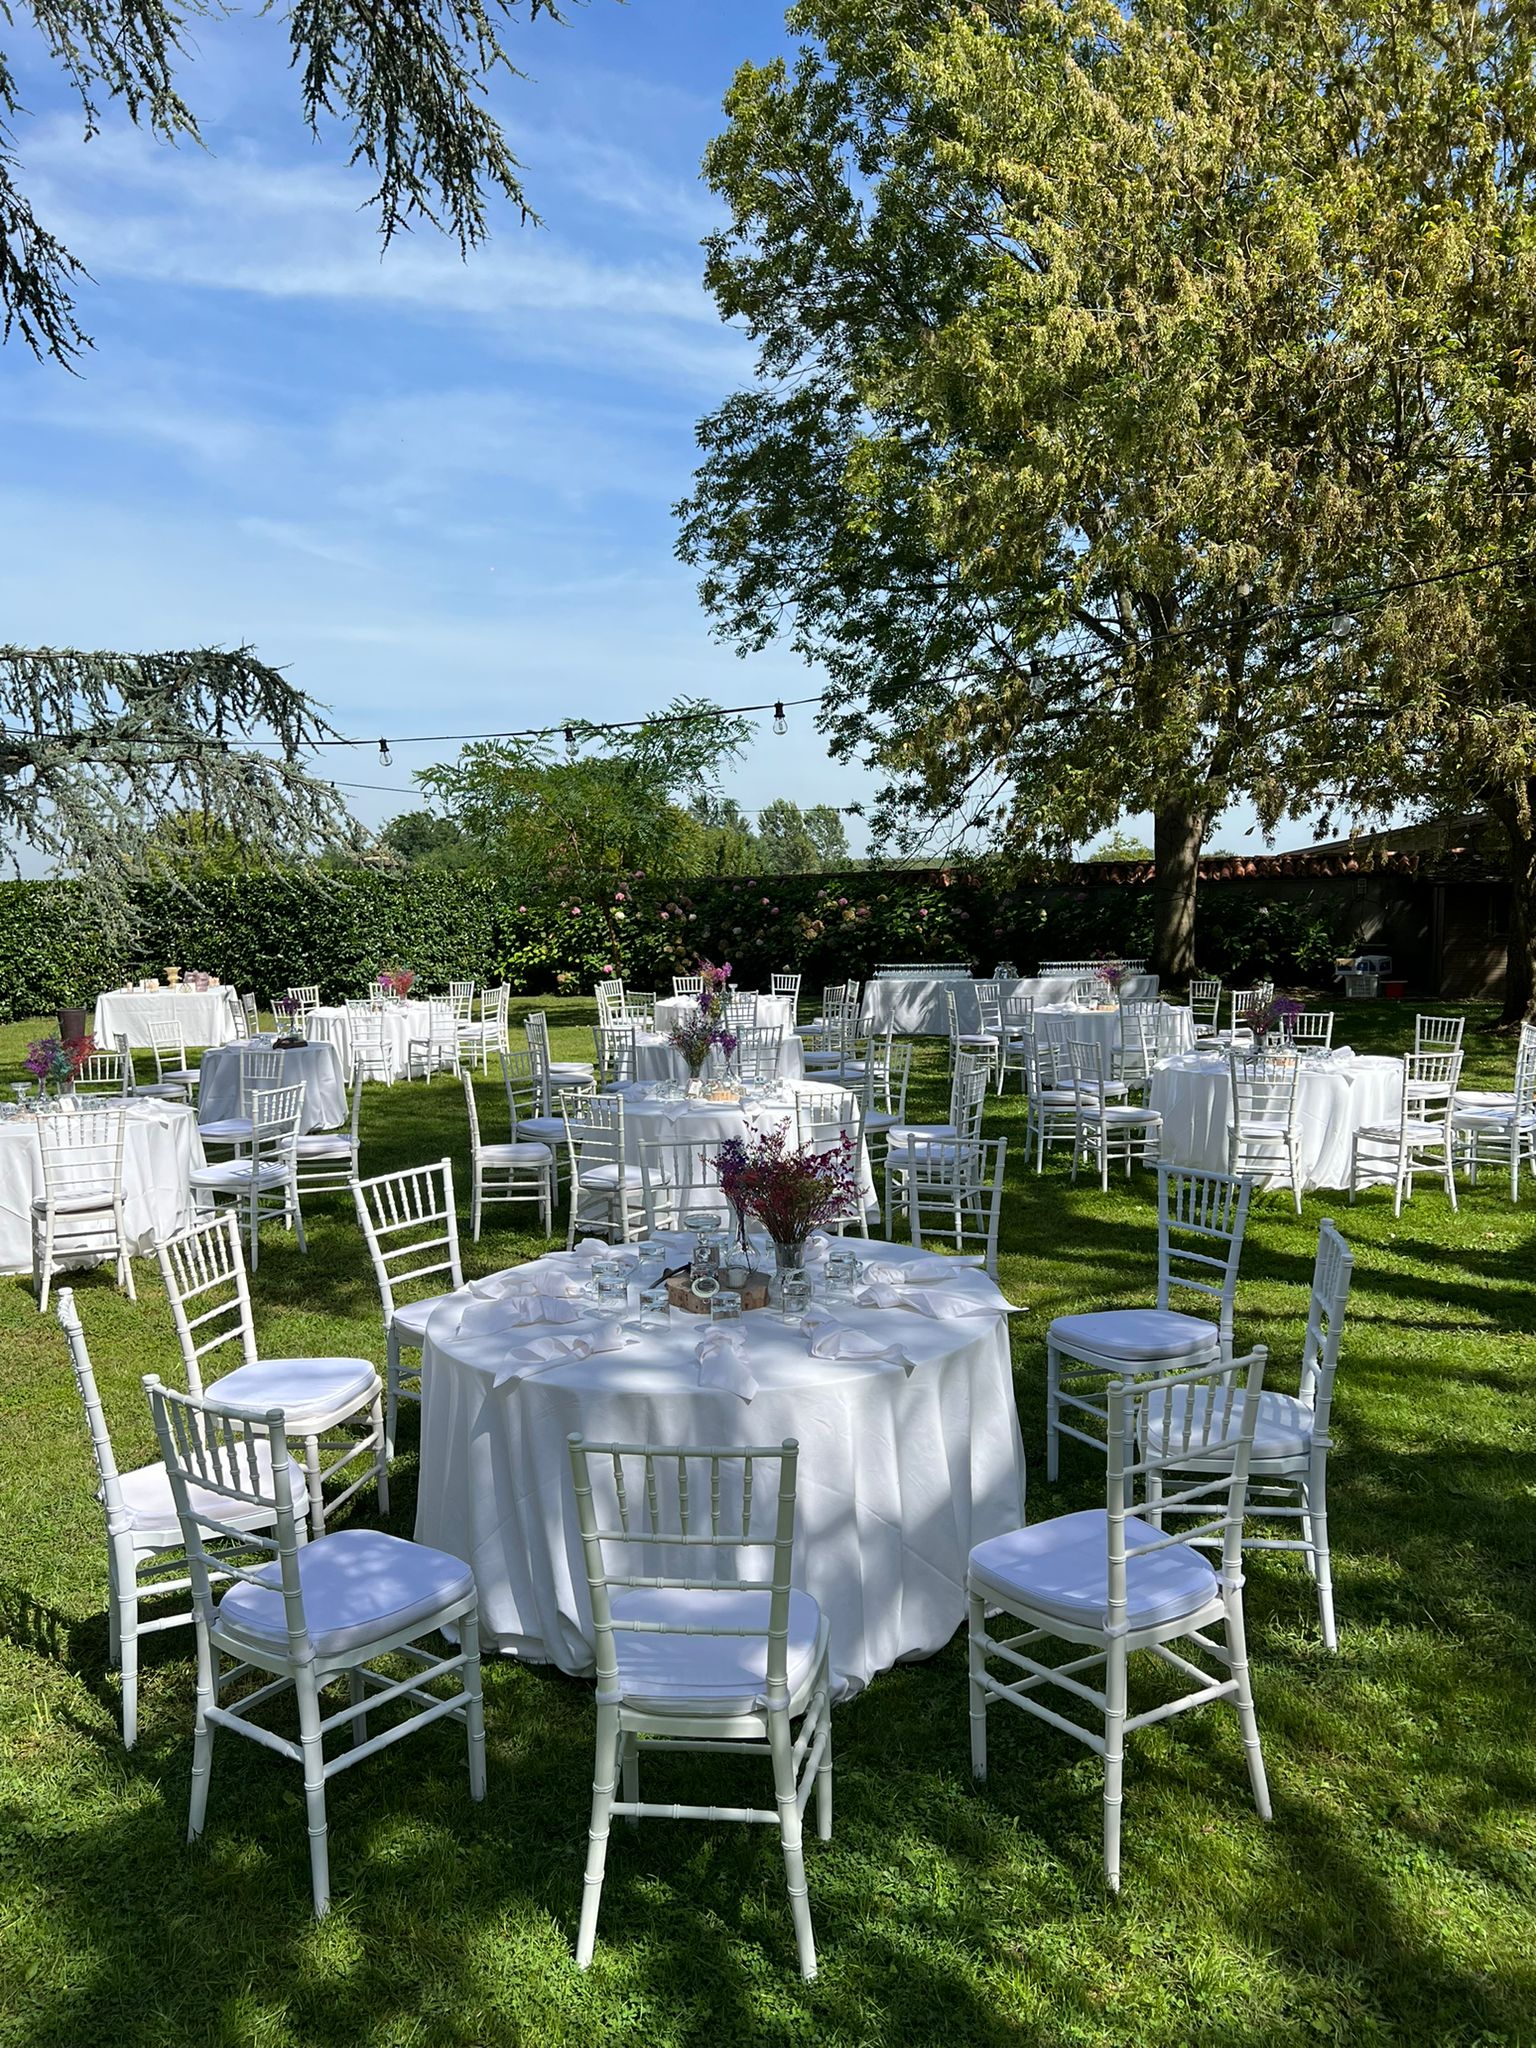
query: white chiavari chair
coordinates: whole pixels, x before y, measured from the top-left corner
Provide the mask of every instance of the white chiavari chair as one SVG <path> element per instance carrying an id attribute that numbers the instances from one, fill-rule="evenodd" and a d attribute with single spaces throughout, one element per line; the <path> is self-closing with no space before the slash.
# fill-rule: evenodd
<path id="1" fill-rule="evenodd" d="M 1084 1743 L 1104 1760 L 1103 1848 L 1107 1885 L 1119 1890 L 1125 1735 L 1206 1703 L 1234 1702 L 1256 1808 L 1268 1820 L 1270 1804 L 1253 1701 L 1242 1600 L 1243 1519 L 1250 1459 L 1266 1355 L 1260 1348 L 1245 1359 L 1163 1373 L 1150 1383 L 1117 1378 L 1107 1390 L 1108 1460 L 1105 1508 L 1062 1515 L 984 1542 L 971 1551 L 968 1573 L 969 1696 L 973 1775 L 983 1781 L 987 1770 L 987 1710 L 1000 1701 L 1021 1708 Z M 1193 1454 L 1231 1447 L 1230 1463 L 1218 1471 L 1164 1486 L 1164 1509 L 1190 1509 L 1196 1523 L 1179 1534 L 1166 1533 L 1127 1510 L 1135 1480 L 1164 1476 Z M 1149 1651 L 1188 1688 L 1134 1715 L 1128 1711 L 1127 1666 L 1137 1651 Z M 1049 1687 L 1067 1693 L 1066 1703 L 1092 1709 L 1099 1725 L 1086 1727 L 1039 1697 Z M 986 1616 L 996 1610 L 1025 1626 L 1022 1635 L 992 1636 Z M 1216 1677 L 1170 1647 L 1180 1641 L 1191 1644 L 1221 1670 Z M 1063 1640 L 1076 1652 L 1064 1664 L 1043 1662 L 1044 1645 Z M 1219 1570 L 1199 1546 L 1204 1541 L 1220 1547 Z"/>
<path id="2" fill-rule="evenodd" d="M 567 1250 L 574 1245 L 578 1221 L 584 1230 L 598 1230 L 611 1239 L 616 1231 L 621 1242 L 630 1243 L 644 1219 L 644 1198 L 640 1167 L 625 1163 L 624 1098 L 612 1095 L 560 1096 L 565 1125 L 569 1180 L 569 1213 Z"/>
<path id="3" fill-rule="evenodd" d="M 199 1122 L 199 1134 L 205 1149 L 213 1145 L 239 1152 L 249 1144 L 252 1130 L 251 1099 L 256 1092 L 280 1087 L 283 1083 L 284 1054 L 273 1047 L 247 1042 L 241 1047 L 239 1055 L 237 1107 L 235 1116 Z"/>
<path id="4" fill-rule="evenodd" d="M 152 1017 L 144 1028 L 147 1044 L 155 1069 L 155 1080 L 149 1083 L 134 1081 L 132 1092 L 141 1096 L 179 1102 L 195 1097 L 198 1081 L 198 1070 L 190 1063 L 180 1023 Z"/>
<path id="5" fill-rule="evenodd" d="M 585 1970 L 593 1955 L 611 1819 L 692 1818 L 753 1822 L 778 1828 L 802 1976 L 814 1978 L 816 1963 L 801 1836 L 802 1817 L 815 1786 L 819 1836 L 828 1841 L 832 1829 L 829 1629 L 813 1597 L 793 1587 L 797 1446 L 720 1448 L 599 1443 L 570 1438 L 573 1480 L 592 1611 L 597 1673 L 596 1760 L 576 1961 Z M 760 1809 L 645 1802 L 638 1782 L 642 1750 L 728 1751 L 739 1747 L 771 1758 L 775 1803 Z M 721 1554 L 743 1561 L 722 1571 Z"/>
<path id="6" fill-rule="evenodd" d="M 210 1390 L 219 1401 L 261 1412 L 280 1407 L 290 1435 L 303 1439 L 308 1509 L 313 1533 L 323 1534 L 326 1518 L 374 1479 L 381 1515 L 389 1511 L 389 1481 L 380 1378 L 369 1360 L 350 1356 L 260 1357 L 257 1344 L 247 1275 L 236 1216 L 227 1211 L 203 1219 L 175 1237 L 157 1241 L 156 1253 L 191 1394 L 199 1399 Z M 361 1459 L 364 1467 L 327 1500 L 326 1486 Z M 204 1367 L 224 1363 L 225 1346 L 240 1361 L 216 1379 L 208 1379 Z"/>
<path id="7" fill-rule="evenodd" d="M 1464 1016 L 1419 1014 L 1415 1016 L 1414 1052 L 1435 1051 L 1453 1051 L 1462 1049 L 1465 1021 Z"/>
<path id="8" fill-rule="evenodd" d="M 76 1069 L 73 1090 L 77 1098 L 98 1096 L 122 1099 L 130 1094 L 131 1058 L 128 1051 L 126 1036 L 120 1035 L 115 1049 L 102 1049 L 85 1056 Z"/>
<path id="9" fill-rule="evenodd" d="M 531 1012 L 524 1022 L 525 1038 L 539 1086 L 541 1114 L 547 1118 L 560 1114 L 563 1098 L 568 1094 L 587 1094 L 593 1091 L 595 1079 L 592 1067 L 584 1062 L 554 1061 L 551 1056 L 547 1018 L 545 1012 Z"/>
<path id="10" fill-rule="evenodd" d="M 1278 1181 L 1291 1190 L 1296 1213 L 1301 1214 L 1302 1180 L 1297 1122 L 1300 1064 L 1293 1053 L 1281 1054 L 1232 1044 L 1228 1050 L 1229 1083 L 1228 1172 L 1235 1175 Z"/>
<path id="11" fill-rule="evenodd" d="M 673 998 L 696 997 L 703 993 L 703 975 L 675 975 L 672 980 Z"/>
<path id="12" fill-rule="evenodd" d="M 1527 1023 L 1521 1029 L 1513 1089 L 1509 1094 L 1457 1091 L 1452 1112 L 1453 1133 L 1466 1159 L 1470 1184 L 1476 1186 L 1480 1164 L 1508 1161 L 1511 1201 L 1518 1201 L 1522 1165 L 1536 1173 L 1536 1029 Z"/>
<path id="13" fill-rule="evenodd" d="M 537 1203 L 543 1235 L 552 1233 L 554 1149 L 541 1141 L 513 1136 L 507 1141 L 482 1141 L 472 1072 L 466 1068 L 462 1075 L 471 1147 L 472 1197 L 472 1240 L 479 1243 L 483 1210 L 486 1204 Z"/>
<path id="14" fill-rule="evenodd" d="M 800 974 L 785 971 L 771 973 L 769 984 L 771 995 L 788 1001 L 790 1023 L 793 1027 L 797 1014 L 802 978 Z"/>
<path id="15" fill-rule="evenodd" d="M 1024 1035 L 1023 1050 L 1026 1093 L 1025 1144 L 1033 1156 L 1034 1171 L 1043 1173 L 1046 1154 L 1052 1146 L 1063 1145 L 1075 1148 L 1077 1133 L 1077 1096 L 1068 1048 L 1062 1042 L 1040 1039 L 1034 1030 Z"/>
<path id="16" fill-rule="evenodd" d="M 300 1020 L 320 1004 L 320 989 L 318 984 L 288 985 L 284 992 L 289 1000 L 297 1005 L 297 1015 Z"/>
<path id="17" fill-rule="evenodd" d="M 1218 977 L 1193 977 L 1189 986 L 1189 1005 L 1196 1039 L 1215 1037 L 1219 1029 L 1223 984 Z"/>
<path id="18" fill-rule="evenodd" d="M 298 1187 L 302 1193 L 350 1191 L 360 1173 L 360 1119 L 362 1100 L 362 1062 L 360 1054 L 355 1057 L 347 1088 L 347 1116 L 341 1127 L 299 1134 L 294 1145 Z"/>
<path id="19" fill-rule="evenodd" d="M 601 1090 L 606 1090 L 618 1083 L 630 1083 L 638 1078 L 636 1037 L 638 1028 L 633 1021 L 619 1021 L 592 1026 L 597 1084 Z"/>
<path id="20" fill-rule="evenodd" d="M 1441 1177 L 1452 1210 L 1457 1210 L 1453 1125 L 1456 1093 L 1463 1057 L 1459 1050 L 1404 1054 L 1400 1114 L 1395 1122 L 1360 1125 L 1352 1134 L 1349 1200 L 1353 1205 L 1359 1185 L 1388 1180 L 1394 1189 L 1394 1215 L 1400 1215 L 1403 1201 L 1412 1197 L 1415 1172 L 1432 1172 Z"/>
<path id="21" fill-rule="evenodd" d="M 198 1637 L 198 1675 L 188 1839 L 204 1833 L 215 1731 L 244 1735 L 302 1767 L 314 1911 L 325 1915 L 330 1897 L 326 1786 L 332 1776 L 433 1722 L 451 1716 L 466 1727 L 471 1798 L 484 1798 L 485 1761 L 478 1644 L 478 1600 L 472 1570 L 458 1558 L 377 1530 L 349 1529 L 302 1542 L 300 1506 L 291 1487 L 284 1414 L 177 1395 L 151 1376 L 145 1382 L 189 1562 Z M 251 1720 L 253 1707 L 292 1690 L 299 1741 Z M 272 1519 L 242 1532 L 243 1559 L 226 1541 L 232 1513 Z M 370 1738 L 370 1706 L 408 1710 Z M 321 1695 L 342 1677 L 347 1681 L 347 1703 L 326 1714 Z M 437 1630 L 456 1638 L 446 1654 L 420 1645 Z M 345 1729 L 350 1746 L 328 1760 L 324 1742 Z M 251 1673 L 267 1675 L 268 1683 L 233 1694 Z M 456 1677 L 456 1694 L 427 1690 Z M 404 1680 L 396 1672 L 400 1659 L 412 1667 Z M 216 1579 L 233 1582 L 215 1598 Z"/>
<path id="22" fill-rule="evenodd" d="M 446 1158 L 435 1163 L 376 1176 L 354 1185 L 355 1208 L 380 1295 L 386 1347 L 384 1434 L 386 1459 L 394 1455 L 400 1401 L 421 1399 L 421 1360 L 411 1363 L 401 1354 L 423 1350 L 426 1325 L 434 1308 L 463 1284 L 452 1162 Z"/>
<path id="23" fill-rule="evenodd" d="M 406 1072 L 409 1079 L 420 1078 L 430 1083 L 437 1073 L 449 1070 L 457 1079 L 461 1070 L 461 1052 L 458 1021 L 451 1003 L 436 998 L 428 1000 L 426 1022 L 411 1031 L 406 1044 Z"/>
<path id="24" fill-rule="evenodd" d="M 30 1203 L 32 1274 L 40 1313 L 46 1311 L 53 1274 L 57 1268 L 85 1260 L 113 1259 L 117 1285 L 137 1300 L 124 1209 L 124 1156 L 126 1129 L 123 1111 L 119 1105 L 84 1110 L 73 1115 L 60 1112 L 40 1115 L 37 1125 L 44 1193 Z"/>
<path id="25" fill-rule="evenodd" d="M 249 1099 L 251 1122 L 248 1154 L 194 1169 L 189 1178 L 193 1191 L 230 1201 L 243 1218 L 248 1239 L 251 1270 L 259 1264 L 259 1232 L 261 1221 L 275 1217 L 294 1232 L 300 1252 L 307 1252 L 298 1181 L 296 1146 L 302 1123 L 305 1090 L 303 1083 L 253 1091 Z"/>
<path id="26" fill-rule="evenodd" d="M 1289 1043 L 1298 1048 L 1317 1050 L 1331 1050 L 1336 1013 L 1329 1011 L 1301 1011 L 1286 1020 L 1280 1038 L 1281 1043 Z"/>
<path id="27" fill-rule="evenodd" d="M 1072 1040 L 1068 1044 L 1075 1108 L 1072 1178 L 1075 1184 L 1081 1159 L 1091 1153 L 1103 1191 L 1107 1192 L 1110 1162 L 1123 1160 L 1128 1180 L 1133 1163 L 1156 1164 L 1160 1145 L 1162 1121 L 1159 1111 L 1110 1098 L 1103 1046 L 1098 1040 Z"/>
<path id="28" fill-rule="evenodd" d="M 1028 1090 L 1028 1075 L 1026 1038 L 1034 1030 L 1034 1002 L 1031 996 L 1005 996 L 1002 1002 L 1002 1027 L 997 1064 L 997 1088 L 1000 1095 L 1004 1090 L 1009 1071 L 1019 1074 L 1021 1089 Z"/>
<path id="29" fill-rule="evenodd" d="M 993 1071 L 1000 1056 L 1002 1036 L 1000 1013 L 997 1030 L 961 1030 L 955 995 L 952 986 L 944 989 L 947 1016 L 949 1065 L 952 1071 L 956 1060 L 961 1053 L 981 1054 L 986 1058 L 989 1076 Z"/>

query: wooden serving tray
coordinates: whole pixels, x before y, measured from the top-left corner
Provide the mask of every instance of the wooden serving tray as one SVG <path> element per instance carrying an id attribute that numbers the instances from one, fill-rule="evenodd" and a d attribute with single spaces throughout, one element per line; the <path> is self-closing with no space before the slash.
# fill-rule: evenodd
<path id="1" fill-rule="evenodd" d="M 710 1313 L 710 1301 L 693 1294 L 690 1267 L 683 1267 L 663 1275 L 670 1304 L 684 1312 L 707 1317 Z M 743 1310 L 760 1309 L 768 1305 L 769 1275 L 751 1270 L 740 1288 Z"/>

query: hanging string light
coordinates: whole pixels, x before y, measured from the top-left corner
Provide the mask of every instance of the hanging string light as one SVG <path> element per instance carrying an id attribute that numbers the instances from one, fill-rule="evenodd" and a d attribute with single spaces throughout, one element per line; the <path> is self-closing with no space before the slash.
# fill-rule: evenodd
<path id="1" fill-rule="evenodd" d="M 772 729 L 776 735 L 785 735 L 788 730 L 788 723 L 783 702 L 777 700 L 774 705 L 774 715 L 772 723 Z"/>
<path id="2" fill-rule="evenodd" d="M 381 766 L 387 768 L 391 766 L 393 758 L 386 738 L 379 738 L 379 761 Z"/>

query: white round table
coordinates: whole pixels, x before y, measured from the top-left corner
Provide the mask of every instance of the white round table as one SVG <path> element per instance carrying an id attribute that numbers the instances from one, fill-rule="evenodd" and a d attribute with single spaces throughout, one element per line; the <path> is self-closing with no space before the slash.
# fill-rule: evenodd
<path id="1" fill-rule="evenodd" d="M 830 1624 L 832 1666 L 840 1693 L 848 1695 L 899 1660 L 936 1654 L 964 1620 L 966 1567 L 971 1546 L 1023 1522 L 1025 1463 L 1015 1402 L 1005 1316 L 979 1302 L 979 1314 L 938 1322 L 903 1308 L 838 1311 L 855 1326 L 898 1341 L 910 1364 L 811 1357 L 807 1336 L 764 1309 L 741 1319 L 755 1395 L 700 1385 L 695 1345 L 706 1321 L 675 1310 L 669 1331 L 633 1335 L 624 1349 L 536 1370 L 506 1366 L 506 1345 L 539 1330 L 461 1332 L 467 1289 L 437 1308 L 425 1331 L 416 1539 L 464 1559 L 476 1573 L 482 1644 L 587 1675 L 592 1668 L 590 1611 L 571 1486 L 567 1437 L 577 1431 L 596 1441 L 775 1446 L 789 1437 L 800 1443 L 794 1580 L 817 1599 Z M 859 1244 L 858 1251 L 901 1262 L 916 1256 L 912 1247 Z M 589 1322 L 557 1326 L 560 1334 L 596 1326 Z"/>
<path id="2" fill-rule="evenodd" d="M 621 1084 L 611 1091 L 625 1099 L 624 1131 L 626 1164 L 639 1165 L 641 1141 L 658 1140 L 714 1145 L 728 1137 L 741 1137 L 781 1125 L 793 1126 L 795 1114 L 794 1096 L 822 1095 L 831 1103 L 851 1091 L 831 1083 L 802 1082 L 792 1092 L 775 1088 L 755 1091 L 743 1102 L 715 1102 L 699 1099 L 659 1099 L 650 1084 Z M 866 1146 L 861 1144 L 858 1165 L 858 1187 L 867 1214 L 879 1213 Z M 722 1196 L 717 1203 L 722 1216 L 730 1213 Z M 700 1197 L 699 1208 L 712 1206 L 707 1197 Z"/>
<path id="3" fill-rule="evenodd" d="M 149 1045 L 148 1026 L 152 1023 L 172 1023 L 180 1028 L 186 1046 L 219 1047 L 237 1036 L 230 1006 L 235 991 L 221 984 L 202 991 L 182 986 L 151 991 L 115 990 L 97 996 L 92 1034 L 103 1050 L 113 1050 L 117 1036 L 126 1035 L 132 1048 Z"/>
<path id="4" fill-rule="evenodd" d="M 346 1122 L 348 1114 L 345 1073 L 335 1043 L 315 1038 L 301 1046 L 280 1051 L 282 1084 L 291 1086 L 303 1081 L 306 1091 L 301 1131 L 333 1130 Z M 201 1062 L 197 1111 L 199 1124 L 239 1116 L 240 1046 L 235 1045 L 208 1051 Z M 270 1049 L 270 1039 L 255 1042 Z"/>
<path id="5" fill-rule="evenodd" d="M 1103 1010 L 1059 1004 L 1033 1010 L 1034 1027 L 1039 1041 L 1064 1045 L 1074 1040 L 1092 1042 L 1101 1046 L 1106 1074 L 1114 1056 L 1121 1050 L 1121 1018 L 1118 1005 Z M 1157 1034 L 1156 1050 L 1167 1058 L 1187 1050 L 1194 1044 L 1194 1028 L 1190 1010 L 1160 1004 L 1154 1020 Z"/>
<path id="6" fill-rule="evenodd" d="M 972 977 L 944 976 L 879 976 L 865 983 L 859 1022 L 860 1034 L 882 1034 L 890 1028 L 900 1035 L 946 1035 L 949 1028 L 947 995 L 954 994 L 959 1029 L 972 1032 L 982 1029 L 977 981 Z M 1022 996 L 1032 998 L 1037 1007 L 1067 1004 L 1085 975 L 1026 977 L 1000 983 L 1002 997 Z M 1127 1000 L 1156 1000 L 1159 992 L 1158 976 L 1143 974 L 1128 975 L 1122 987 Z"/>
<path id="7" fill-rule="evenodd" d="M 124 1158 L 124 1213 L 131 1250 L 140 1255 L 152 1253 L 156 1236 L 173 1236 L 190 1225 L 196 1211 L 189 1174 L 206 1163 L 194 1113 L 188 1104 L 131 1102 L 120 1112 L 126 1119 Z M 31 1272 L 31 1202 L 44 1194 L 38 1120 L 34 1114 L 0 1120 L 0 1272 L 11 1274 Z M 99 1108 L 114 1098 L 79 1097 L 76 1106 L 81 1111 Z M 51 1114 L 72 1114 L 67 1105 Z"/>
<path id="8" fill-rule="evenodd" d="M 431 1005 L 421 999 L 383 1005 L 375 1014 L 381 1019 L 385 1045 L 389 1055 L 391 1078 L 403 1078 L 407 1069 L 407 1045 L 410 1038 L 425 1038 L 428 1034 Z M 343 1073 L 350 1073 L 355 1052 L 355 1037 L 351 1013 L 343 1006 L 322 1006 L 310 1013 L 305 1025 L 309 1038 L 328 1042 L 335 1046 Z"/>
<path id="9" fill-rule="evenodd" d="M 642 1084 L 687 1082 L 687 1069 L 681 1055 L 671 1047 L 668 1037 L 662 1033 L 637 1032 L 635 1040 L 635 1079 Z M 798 1082 L 803 1078 L 804 1070 L 801 1042 L 792 1032 L 786 1032 L 780 1041 L 776 1072 L 780 1080 Z M 766 1023 L 765 1028 L 775 1028 L 774 1024 Z"/>
<path id="10" fill-rule="evenodd" d="M 787 1036 L 792 1035 L 795 1024 L 795 1006 L 789 997 L 761 994 L 756 998 L 756 1023 L 763 1028 L 778 1028 Z M 698 1015 L 698 998 L 691 996 L 674 997 L 660 999 L 655 1006 L 655 1019 L 658 1032 L 664 1036 L 677 1024 Z"/>
<path id="11" fill-rule="evenodd" d="M 1364 1123 L 1395 1122 L 1401 1113 L 1402 1062 L 1383 1056 L 1357 1056 L 1342 1047 L 1326 1057 L 1303 1055 L 1297 1094 L 1298 1153 L 1304 1187 L 1348 1188 L 1352 1133 Z M 1168 1163 L 1225 1173 L 1227 1166 L 1231 1087 L 1225 1054 L 1190 1053 L 1160 1063 L 1152 1077 L 1148 1103 L 1162 1115 L 1161 1156 Z"/>

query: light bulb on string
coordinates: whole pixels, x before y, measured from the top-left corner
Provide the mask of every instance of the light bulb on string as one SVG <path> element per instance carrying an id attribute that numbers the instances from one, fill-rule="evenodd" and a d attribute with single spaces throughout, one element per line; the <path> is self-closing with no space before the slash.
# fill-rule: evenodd
<path id="1" fill-rule="evenodd" d="M 387 739 L 379 738 L 379 761 L 381 766 L 387 768 L 392 765 L 392 756 Z"/>
<path id="2" fill-rule="evenodd" d="M 574 729 L 568 726 L 564 729 L 563 738 L 568 754 L 575 755 L 577 744 Z"/>
<path id="3" fill-rule="evenodd" d="M 784 706 L 782 701 L 776 701 L 774 707 L 774 715 L 772 723 L 772 728 L 775 733 L 781 736 L 787 734 L 788 724 Z"/>

